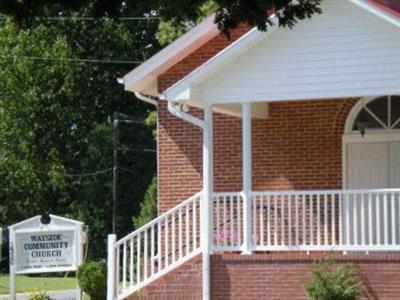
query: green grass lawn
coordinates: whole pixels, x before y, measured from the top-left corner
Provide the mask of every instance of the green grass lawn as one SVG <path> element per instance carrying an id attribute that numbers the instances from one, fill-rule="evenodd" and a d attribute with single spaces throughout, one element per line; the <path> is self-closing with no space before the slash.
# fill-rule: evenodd
<path id="1" fill-rule="evenodd" d="M 29 292 L 45 290 L 49 291 L 54 290 L 61 290 L 76 289 L 76 279 L 70 277 L 66 278 L 58 277 L 30 277 L 21 275 L 16 277 L 16 288 L 17 292 Z M 8 275 L 0 274 L 0 294 L 8 294 Z"/>

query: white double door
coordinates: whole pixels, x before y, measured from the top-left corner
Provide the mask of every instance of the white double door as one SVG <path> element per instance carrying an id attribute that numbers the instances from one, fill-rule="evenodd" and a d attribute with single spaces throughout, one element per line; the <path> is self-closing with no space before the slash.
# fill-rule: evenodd
<path id="1" fill-rule="evenodd" d="M 400 188 L 400 142 L 364 142 L 362 143 L 353 143 L 347 144 L 347 189 L 375 189 L 396 188 Z"/>
<path id="2" fill-rule="evenodd" d="M 347 143 L 347 189 L 387 189 L 400 188 L 400 142 L 364 142 L 360 143 Z M 366 236 L 364 240 L 365 244 L 381 245 L 386 243 L 383 238 L 385 235 L 390 237 L 385 241 L 389 244 L 393 242 L 392 233 L 392 221 L 395 228 L 399 227 L 400 223 L 398 214 L 399 210 L 399 195 L 394 195 L 395 199 L 394 206 L 391 200 L 392 194 L 385 196 L 372 193 L 371 198 L 372 203 L 361 203 L 369 199 L 358 196 L 354 196 L 346 199 L 347 201 L 343 202 L 343 220 L 342 218 L 344 242 L 349 245 L 359 245 L 363 243 L 360 234 L 355 234 L 355 231 L 359 232 L 364 232 Z M 400 241 L 400 230 L 396 230 L 395 242 Z M 398 217 L 393 218 L 392 211 L 393 209 Z M 371 208 L 371 213 L 367 210 Z M 364 225 L 364 229 L 360 228 Z"/>

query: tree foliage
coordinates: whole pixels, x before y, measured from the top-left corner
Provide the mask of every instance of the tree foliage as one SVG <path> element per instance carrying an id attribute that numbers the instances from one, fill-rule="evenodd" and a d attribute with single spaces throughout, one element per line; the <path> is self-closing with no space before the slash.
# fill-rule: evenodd
<path id="1" fill-rule="evenodd" d="M 126 23 L 110 19 L 87 22 L 79 21 L 36 22 L 28 28 L 17 29 L 11 21 L 0 22 L 0 223 L 4 226 L 46 211 L 79 219 L 89 225 L 91 241 L 96 241 L 89 245 L 91 257 L 104 257 L 106 236 L 111 230 L 112 184 L 112 131 L 107 119 L 116 110 L 132 116 L 136 120 L 141 121 L 143 125 L 120 124 L 122 150 L 120 152 L 120 171 L 117 233 L 121 235 L 132 231 L 131 217 L 139 213 L 141 201 L 155 171 L 155 153 L 140 152 L 141 149 L 155 148 L 152 130 L 144 122 L 153 107 L 135 99 L 132 94 L 124 93 L 123 88 L 117 83 L 116 78 L 125 74 L 133 68 L 136 64 L 93 64 L 69 59 L 90 58 L 105 60 L 119 60 L 140 61 L 158 49 L 154 36 L 158 25 L 144 21 Z M 86 10 L 75 16 L 91 15 Z M 48 58 L 41 61 L 35 57 Z"/>
<path id="2" fill-rule="evenodd" d="M 144 225 L 153 219 L 157 216 L 157 179 L 158 178 L 154 177 L 146 192 L 144 199 L 141 205 L 140 214 L 137 216 L 133 217 L 133 220 L 134 228 L 137 229 Z"/>
<path id="3" fill-rule="evenodd" d="M 190 20 L 187 18 L 182 18 L 172 17 L 160 21 L 157 34 L 157 39 L 161 45 L 166 45 L 172 42 L 178 38 L 184 33 L 189 30 L 198 23 L 208 16 L 215 12 L 218 8 L 218 4 L 213 0 L 207 0 L 199 6 L 196 12 L 196 16 L 195 20 Z"/>
<path id="4" fill-rule="evenodd" d="M 86 0 L 82 1 L 74 0 L 42 0 L 38 1 L 28 0 L 2 0 L 0 7 L 0 13 L 11 15 L 17 22 L 22 23 L 46 12 L 58 13 L 66 9 L 77 9 L 81 7 L 91 7 L 94 16 L 98 17 L 105 16 L 117 17 L 125 16 L 127 12 L 140 6 L 146 4 L 150 5 L 155 13 L 163 18 L 168 22 L 162 25 L 169 28 L 168 33 L 173 34 L 174 29 L 181 28 L 174 25 L 178 24 L 194 22 L 202 16 L 203 12 L 201 8 L 207 7 L 212 1 L 216 14 L 215 21 L 222 32 L 229 36 L 230 31 L 241 23 L 246 23 L 252 26 L 257 26 L 261 30 L 267 30 L 268 14 L 273 11 L 282 11 L 278 15 L 281 26 L 292 26 L 299 20 L 310 17 L 315 13 L 321 12 L 319 7 L 321 0 L 212 0 L 134 0 L 127 0 L 122 2 L 115 0 Z M 163 31 L 168 31 L 164 27 Z"/>

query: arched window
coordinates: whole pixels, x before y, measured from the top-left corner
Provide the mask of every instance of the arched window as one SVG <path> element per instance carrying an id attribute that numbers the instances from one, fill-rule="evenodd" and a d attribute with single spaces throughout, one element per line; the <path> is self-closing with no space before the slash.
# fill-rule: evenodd
<path id="1" fill-rule="evenodd" d="M 346 133 L 352 133 L 362 131 L 366 132 L 371 131 L 386 131 L 400 130 L 400 95 L 393 95 L 391 96 L 384 96 L 376 98 L 362 99 L 353 109 L 349 116 Z"/>

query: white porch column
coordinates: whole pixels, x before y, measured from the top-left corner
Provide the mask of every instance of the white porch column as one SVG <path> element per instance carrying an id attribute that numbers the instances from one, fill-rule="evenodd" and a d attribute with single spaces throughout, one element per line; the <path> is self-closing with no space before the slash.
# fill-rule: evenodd
<path id="1" fill-rule="evenodd" d="M 243 176 L 242 180 L 243 188 L 242 194 L 243 200 L 243 236 L 244 236 L 242 248 L 242 254 L 252 254 L 252 201 L 251 197 L 252 187 L 252 158 L 251 154 L 252 150 L 251 143 L 251 103 L 242 103 L 242 152 L 243 150 L 242 159 L 242 168 Z"/>
<path id="2" fill-rule="evenodd" d="M 212 225 L 213 195 L 213 118 L 212 105 L 205 105 L 204 110 L 204 117 L 205 127 L 203 131 L 203 192 L 202 211 L 201 234 L 201 244 L 203 252 L 202 276 L 203 290 L 203 300 L 208 300 L 211 298 L 210 291 L 210 254 L 212 250 L 212 238 L 213 234 Z"/>

